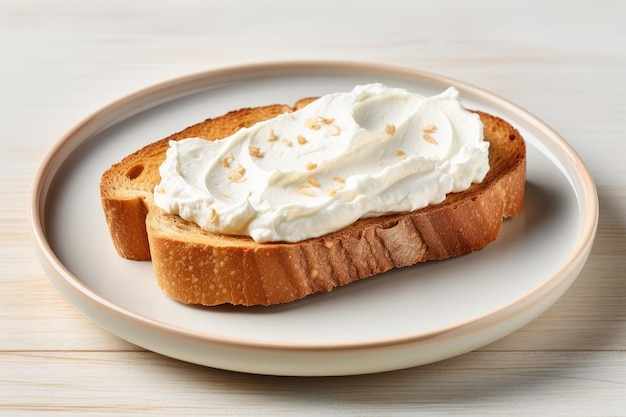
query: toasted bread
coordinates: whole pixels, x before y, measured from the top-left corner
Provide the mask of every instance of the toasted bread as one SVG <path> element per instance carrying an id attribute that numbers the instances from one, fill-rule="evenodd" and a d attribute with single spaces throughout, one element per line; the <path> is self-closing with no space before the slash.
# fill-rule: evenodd
<path id="1" fill-rule="evenodd" d="M 275 105 L 237 110 L 216 118 L 206 120 L 138 150 L 110 168 L 102 176 L 100 188 L 103 209 L 114 245 L 119 255 L 132 260 L 152 260 L 158 284 L 170 297 L 183 303 L 210 305 L 228 304 L 243 305 L 269 305 L 293 301 L 314 293 L 331 291 L 335 287 L 390 270 L 430 260 L 439 260 L 480 250 L 499 236 L 503 218 L 518 216 L 523 208 L 526 170 L 526 152 L 524 140 L 516 129 L 500 118 L 476 110 L 483 123 L 485 139 L 490 142 L 489 155 L 490 170 L 483 181 L 462 192 L 448 194 L 444 202 L 412 212 L 362 219 L 336 232 L 294 243 L 258 243 L 247 237 L 224 235 L 207 232 L 175 215 L 166 213 L 154 204 L 153 190 L 160 180 L 159 167 L 164 160 L 169 141 L 192 137 L 215 140 L 227 137 L 239 129 L 299 108 L 309 103 L 313 99 L 302 99 L 293 106 Z"/>

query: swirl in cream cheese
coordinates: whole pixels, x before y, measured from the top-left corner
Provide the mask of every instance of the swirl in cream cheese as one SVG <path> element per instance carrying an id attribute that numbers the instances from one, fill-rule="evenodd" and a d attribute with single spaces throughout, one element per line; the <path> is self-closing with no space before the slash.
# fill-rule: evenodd
<path id="1" fill-rule="evenodd" d="M 160 170 L 162 180 L 155 190 L 155 203 L 165 211 L 176 214 L 210 232 L 249 236 L 258 242 L 281 241 L 294 242 L 316 237 L 338 230 L 361 218 L 411 211 L 442 202 L 448 193 L 463 191 L 473 183 L 482 181 L 489 169 L 488 156 L 489 143 L 483 140 L 483 127 L 479 116 L 463 108 L 459 100 L 459 93 L 453 86 L 437 96 L 426 97 L 380 84 L 368 84 L 355 87 L 351 92 L 324 95 L 298 111 L 283 114 L 240 130 L 224 140 L 211 141 L 195 138 L 172 141 Z"/>

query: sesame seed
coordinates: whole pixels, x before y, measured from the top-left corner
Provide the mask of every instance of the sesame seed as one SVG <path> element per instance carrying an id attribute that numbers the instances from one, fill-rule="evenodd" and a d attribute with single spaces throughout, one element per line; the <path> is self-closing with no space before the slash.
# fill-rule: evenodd
<path id="1" fill-rule="evenodd" d="M 345 179 L 341 177 L 335 176 L 334 178 L 333 176 L 333 181 L 335 181 L 343 184 L 345 183 Z"/>
<path id="2" fill-rule="evenodd" d="M 425 125 L 422 129 L 422 132 L 427 133 L 434 133 L 436 130 L 436 126 L 432 124 L 427 124 L 429 125 Z"/>
<path id="3" fill-rule="evenodd" d="M 331 136 L 337 136 L 341 133 L 341 129 L 338 125 L 334 123 L 335 119 L 333 118 L 327 118 L 320 116 L 316 118 L 310 118 L 306 119 L 304 123 L 305 127 L 313 130 L 317 130 L 321 129 L 322 124 L 329 126 L 333 129 L 330 133 Z"/>
<path id="4" fill-rule="evenodd" d="M 257 158 L 262 158 L 263 156 L 263 154 L 261 152 L 259 147 L 248 146 L 249 155 L 252 157 Z"/>
<path id="5" fill-rule="evenodd" d="M 213 208 L 211 210 L 210 222 L 213 224 L 217 224 L 219 219 L 217 211 Z"/>
<path id="6" fill-rule="evenodd" d="M 341 129 L 338 125 L 333 123 L 329 126 L 333 129 L 330 134 L 332 136 L 337 136 L 341 134 Z"/>
<path id="7" fill-rule="evenodd" d="M 284 138 L 286 139 L 282 139 L 282 143 L 286 146 L 288 147 L 292 147 L 292 141 L 288 139 Z"/>
<path id="8" fill-rule="evenodd" d="M 303 145 L 307 143 L 307 139 L 303 136 L 298 134 L 297 139 L 298 144 Z"/>
<path id="9" fill-rule="evenodd" d="M 270 142 L 276 141 L 278 139 L 273 129 L 271 129 L 267 141 Z"/>
<path id="10" fill-rule="evenodd" d="M 428 133 L 423 133 L 422 138 L 427 142 L 433 144 L 437 144 L 436 140 Z"/>
<path id="11" fill-rule="evenodd" d="M 396 149 L 395 154 L 399 159 L 405 159 L 406 155 L 407 154 L 403 151 L 401 150 L 397 150 Z"/>
<path id="12" fill-rule="evenodd" d="M 319 187 L 320 185 L 318 181 L 315 177 L 312 177 L 308 179 L 308 183 L 313 186 L 315 187 Z"/>
<path id="13" fill-rule="evenodd" d="M 306 127 L 313 130 L 319 130 L 320 128 L 320 126 L 317 120 L 313 118 L 307 118 L 304 123 L 305 127 Z"/>
<path id="14" fill-rule="evenodd" d="M 298 192 L 303 195 L 310 196 L 315 196 L 315 194 L 314 190 L 311 189 L 311 186 L 307 185 L 303 185 L 299 187 Z"/>
<path id="15" fill-rule="evenodd" d="M 386 124 L 385 128 L 385 132 L 392 136 L 395 134 L 396 130 L 396 126 L 392 124 Z"/>
<path id="16" fill-rule="evenodd" d="M 311 171 L 309 170 L 314 170 L 318 166 L 317 164 L 312 162 L 308 162 L 305 166 L 306 170 Z"/>
<path id="17" fill-rule="evenodd" d="M 227 177 L 228 178 L 230 182 L 239 182 L 243 180 L 245 173 L 245 167 L 244 169 L 241 165 L 237 165 L 239 166 L 234 170 L 229 173 Z"/>
<path id="18" fill-rule="evenodd" d="M 236 171 L 231 171 L 233 172 L 229 173 L 228 178 L 230 182 L 239 182 L 243 179 L 243 175 L 240 174 Z"/>
<path id="19" fill-rule="evenodd" d="M 223 158 L 221 162 L 222 166 L 226 168 L 229 168 L 231 164 L 234 160 L 234 156 L 232 154 Z"/>

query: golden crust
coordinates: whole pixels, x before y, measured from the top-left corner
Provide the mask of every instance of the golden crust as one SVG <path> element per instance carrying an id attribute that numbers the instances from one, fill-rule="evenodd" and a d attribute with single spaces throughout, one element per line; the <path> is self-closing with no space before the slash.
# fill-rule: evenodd
<path id="1" fill-rule="evenodd" d="M 321 237 L 294 243 L 256 243 L 250 239 L 209 233 L 175 215 L 167 214 L 154 205 L 151 191 L 160 180 L 158 170 L 170 140 L 197 137 L 213 140 L 228 136 L 240 128 L 304 106 L 313 99 L 300 100 L 295 106 L 275 105 L 237 110 L 215 119 L 209 119 L 137 151 L 113 166 L 103 174 L 100 187 L 103 207 L 113 242 L 120 256 L 136 260 L 152 260 L 158 283 L 169 296 L 183 303 L 213 305 L 225 303 L 247 305 L 267 305 L 288 302 L 396 268 L 430 260 L 443 259 L 480 250 L 498 237 L 503 218 L 517 216 L 523 208 L 526 167 L 526 150 L 521 134 L 504 120 L 482 112 L 477 112 L 483 121 L 485 138 L 490 142 L 489 158 L 491 168 L 484 181 L 463 192 L 448 195 L 443 203 L 413 212 L 360 220 L 345 228 Z"/>

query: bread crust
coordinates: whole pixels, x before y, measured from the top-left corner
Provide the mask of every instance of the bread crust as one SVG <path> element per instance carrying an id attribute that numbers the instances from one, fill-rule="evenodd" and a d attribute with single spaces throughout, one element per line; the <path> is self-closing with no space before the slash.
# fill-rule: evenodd
<path id="1" fill-rule="evenodd" d="M 216 118 L 207 120 L 145 147 L 126 157 L 103 174 L 100 188 L 103 208 L 113 242 L 120 256 L 135 260 L 152 260 L 158 284 L 173 299 L 190 304 L 217 305 L 221 304 L 268 305 L 293 301 L 314 293 L 331 291 L 335 287 L 390 270 L 426 261 L 443 259 L 480 250 L 498 237 L 503 218 L 518 216 L 523 209 L 526 172 L 526 150 L 524 140 L 516 129 L 500 118 L 476 110 L 483 123 L 485 139 L 490 142 L 489 159 L 491 169 L 482 183 L 473 185 L 466 191 L 449 194 L 444 202 L 417 211 L 360 220 L 340 230 L 323 236 L 294 243 L 256 243 L 251 238 L 221 235 L 204 231 L 194 224 L 163 211 L 154 204 L 152 192 L 160 180 L 158 168 L 164 159 L 169 141 L 192 137 L 200 137 L 210 140 L 225 138 L 239 129 L 288 111 L 293 111 L 313 100 L 307 97 L 293 106 L 275 105 L 237 110 Z"/>

